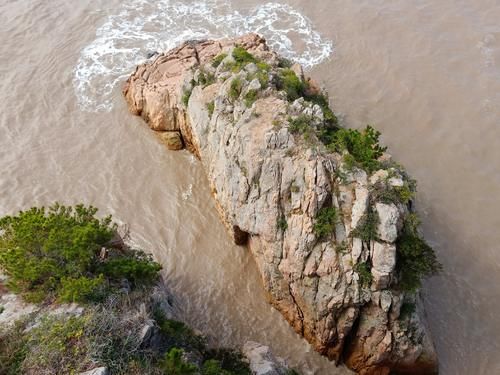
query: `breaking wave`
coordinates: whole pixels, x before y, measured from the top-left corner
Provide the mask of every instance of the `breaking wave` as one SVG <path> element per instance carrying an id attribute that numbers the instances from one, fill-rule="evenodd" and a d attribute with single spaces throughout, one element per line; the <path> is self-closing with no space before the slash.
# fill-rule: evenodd
<path id="1" fill-rule="evenodd" d="M 127 0 L 122 3 L 122 8 L 115 14 L 108 17 L 104 23 L 96 32 L 96 39 L 83 49 L 75 69 L 73 83 L 78 102 L 82 110 L 95 112 L 112 110 L 113 104 L 113 95 L 115 88 L 124 78 L 128 76 L 136 65 L 146 60 L 149 53 L 168 50 L 185 40 L 192 39 L 232 37 L 250 32 L 256 32 L 264 36 L 271 47 L 284 56 L 301 64 L 306 68 L 319 64 L 330 56 L 333 51 L 332 41 L 323 38 L 314 28 L 311 21 L 291 6 L 271 2 L 260 5 L 247 11 L 238 11 L 233 9 L 230 0 L 212 0 L 183 2 L 178 0 Z"/>

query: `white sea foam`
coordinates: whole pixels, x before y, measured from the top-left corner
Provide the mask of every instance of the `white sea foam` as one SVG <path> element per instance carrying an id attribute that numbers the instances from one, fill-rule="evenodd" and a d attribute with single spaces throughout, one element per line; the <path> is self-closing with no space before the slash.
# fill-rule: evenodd
<path id="1" fill-rule="evenodd" d="M 113 105 L 113 93 L 115 88 L 132 70 L 134 66 L 145 60 L 149 52 L 169 50 L 182 41 L 189 39 L 230 37 L 250 32 L 257 32 L 266 38 L 271 47 L 286 57 L 300 63 L 306 68 L 319 64 L 330 56 L 333 50 L 332 42 L 322 37 L 313 27 L 312 23 L 297 10 L 287 5 L 269 2 L 244 12 L 233 9 L 230 0 L 181 1 L 177 0 L 127 0 L 122 3 L 122 8 L 115 14 L 108 17 L 104 23 L 96 32 L 96 39 L 83 49 L 75 70 L 73 83 L 78 102 L 83 111 L 109 111 Z"/>

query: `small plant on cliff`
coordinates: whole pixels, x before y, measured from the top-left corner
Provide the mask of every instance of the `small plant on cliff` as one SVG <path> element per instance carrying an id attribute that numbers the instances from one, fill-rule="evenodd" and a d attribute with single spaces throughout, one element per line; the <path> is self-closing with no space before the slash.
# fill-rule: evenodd
<path id="1" fill-rule="evenodd" d="M 198 78 L 198 84 L 203 86 L 204 87 L 208 86 L 214 83 L 215 83 L 216 80 L 215 75 L 209 72 L 203 71 L 205 70 L 200 70 Z"/>
<path id="2" fill-rule="evenodd" d="M 215 68 L 217 68 L 227 56 L 227 54 L 225 53 L 223 53 L 216 56 L 212 62 L 212 66 Z"/>
<path id="3" fill-rule="evenodd" d="M 397 247 L 397 261 L 396 266 L 400 276 L 399 286 L 406 291 L 413 292 L 421 287 L 421 280 L 425 277 L 433 275 L 441 271 L 442 267 L 438 261 L 433 249 L 429 246 L 419 233 L 418 228 L 420 222 L 417 216 L 413 213 L 406 216 L 401 235 L 398 238 L 396 243 Z"/>
<path id="4" fill-rule="evenodd" d="M 215 103 L 216 102 L 212 101 L 208 103 L 207 102 L 206 107 L 207 109 L 210 117 L 212 116 L 215 108 Z"/>
<path id="5" fill-rule="evenodd" d="M 187 109 L 189 101 L 189 100 L 192 93 L 192 89 L 186 89 L 188 90 L 184 90 L 181 100 L 183 104 Z"/>
<path id="6" fill-rule="evenodd" d="M 235 77 L 231 82 L 229 90 L 229 98 L 234 101 L 234 100 L 238 99 L 241 93 L 243 87 L 243 83 L 239 77 Z"/>
<path id="7" fill-rule="evenodd" d="M 354 270 L 359 276 L 360 284 L 363 286 L 370 286 L 372 282 L 373 278 L 372 274 L 371 273 L 371 265 L 367 262 L 362 262 L 355 265 Z"/>
<path id="8" fill-rule="evenodd" d="M 314 232 L 318 238 L 324 238 L 333 233 L 335 226 L 338 221 L 338 217 L 337 210 L 333 207 L 323 207 L 318 213 L 315 218 L 315 223 L 313 227 Z"/>
<path id="9" fill-rule="evenodd" d="M 288 224 L 286 218 L 283 216 L 277 220 L 277 225 L 278 229 L 279 229 L 284 232 L 288 228 Z"/>
<path id="10" fill-rule="evenodd" d="M 250 53 L 244 48 L 240 46 L 236 46 L 233 50 L 232 55 L 237 64 L 238 64 L 242 67 L 247 64 L 250 63 L 257 63 L 260 61 L 257 59 Z"/>
<path id="11" fill-rule="evenodd" d="M 293 119 L 291 118 L 288 119 L 290 126 L 289 124 L 289 129 L 292 134 L 308 134 L 312 132 L 314 132 L 314 130 L 313 126 L 311 122 L 311 117 L 303 114 Z"/>
<path id="12" fill-rule="evenodd" d="M 183 350 L 178 348 L 172 348 L 165 356 L 162 367 L 166 374 L 173 375 L 186 375 L 193 374 L 197 373 L 197 368 L 195 365 L 185 362 L 182 357 L 183 353 Z"/>
<path id="13" fill-rule="evenodd" d="M 351 129 L 338 129 L 333 135 L 331 142 L 328 146 L 331 151 L 340 152 L 347 150 L 357 164 L 362 168 L 370 172 L 372 172 L 381 167 L 378 160 L 383 154 L 387 148 L 379 145 L 380 132 L 376 131 L 373 127 L 368 126 L 362 131 Z"/>
<path id="14" fill-rule="evenodd" d="M 292 102 L 301 97 L 305 96 L 306 85 L 296 74 L 293 70 L 286 68 L 281 70 L 277 78 L 275 83 L 278 90 L 282 90 L 286 93 L 288 101 Z"/>
<path id="15" fill-rule="evenodd" d="M 369 207 L 367 212 L 361 219 L 358 223 L 356 227 L 351 233 L 352 236 L 359 238 L 366 242 L 377 239 L 377 229 L 379 222 L 379 217 L 377 213 L 370 207 Z"/>
<path id="16" fill-rule="evenodd" d="M 258 91 L 256 90 L 249 90 L 245 96 L 244 95 L 244 100 L 246 107 L 251 107 L 258 97 Z"/>
<path id="17" fill-rule="evenodd" d="M 106 250 L 109 254 L 104 260 L 101 256 L 102 248 L 106 249 L 116 231 L 116 226 L 112 222 L 110 216 L 100 219 L 96 217 L 97 209 L 90 206 L 78 205 L 74 207 L 68 207 L 55 204 L 47 209 L 43 207 L 22 211 L 17 216 L 7 216 L 0 219 L 0 265 L 9 277 L 8 286 L 15 291 L 22 293 L 27 299 L 40 301 L 46 298 L 55 297 L 62 301 L 73 302 L 86 302 L 101 299 L 107 291 L 124 278 L 134 285 L 150 282 L 157 278 L 161 266 L 142 252 L 130 249 L 120 251 Z"/>

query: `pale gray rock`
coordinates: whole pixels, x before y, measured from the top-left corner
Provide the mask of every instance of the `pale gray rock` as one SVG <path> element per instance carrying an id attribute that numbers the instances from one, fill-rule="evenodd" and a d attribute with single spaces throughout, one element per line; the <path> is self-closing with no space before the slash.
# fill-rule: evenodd
<path id="1" fill-rule="evenodd" d="M 378 237 L 383 241 L 389 242 L 393 242 L 397 239 L 398 233 L 398 227 L 400 224 L 400 214 L 399 210 L 397 206 L 393 204 L 378 203 L 374 206 L 377 212 L 379 217 L 379 222 L 377 230 L 378 232 Z"/>
<path id="2" fill-rule="evenodd" d="M 274 356 L 269 347 L 249 340 L 243 347 L 243 353 L 248 360 L 253 375 L 286 375 L 287 370 L 288 370 L 283 359 Z"/>
<path id="3" fill-rule="evenodd" d="M 78 374 L 80 375 L 108 375 L 109 373 L 107 367 L 100 367 L 84 372 Z"/>

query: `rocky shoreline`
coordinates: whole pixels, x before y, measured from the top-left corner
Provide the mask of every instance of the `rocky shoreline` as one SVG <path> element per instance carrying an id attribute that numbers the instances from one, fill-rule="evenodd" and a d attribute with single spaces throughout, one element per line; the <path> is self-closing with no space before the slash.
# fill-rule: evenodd
<path id="1" fill-rule="evenodd" d="M 315 349 L 337 363 L 343 362 L 361 374 L 386 374 L 390 373 L 437 374 L 438 364 L 419 295 L 420 277 L 431 274 L 439 268 L 432 251 L 419 236 L 417 219 L 413 210 L 414 182 L 378 143 L 378 134 L 371 127 L 362 132 L 342 130 L 328 104 L 328 99 L 315 82 L 305 76 L 300 66 L 291 64 L 269 49 L 262 37 L 252 34 L 233 40 L 209 41 L 190 41 L 138 67 L 122 89 L 132 114 L 141 116 L 171 150 L 186 148 L 200 159 L 206 172 L 219 214 L 235 243 L 248 246 L 255 259 L 270 301 L 283 315 L 297 332 L 308 340 Z"/>

